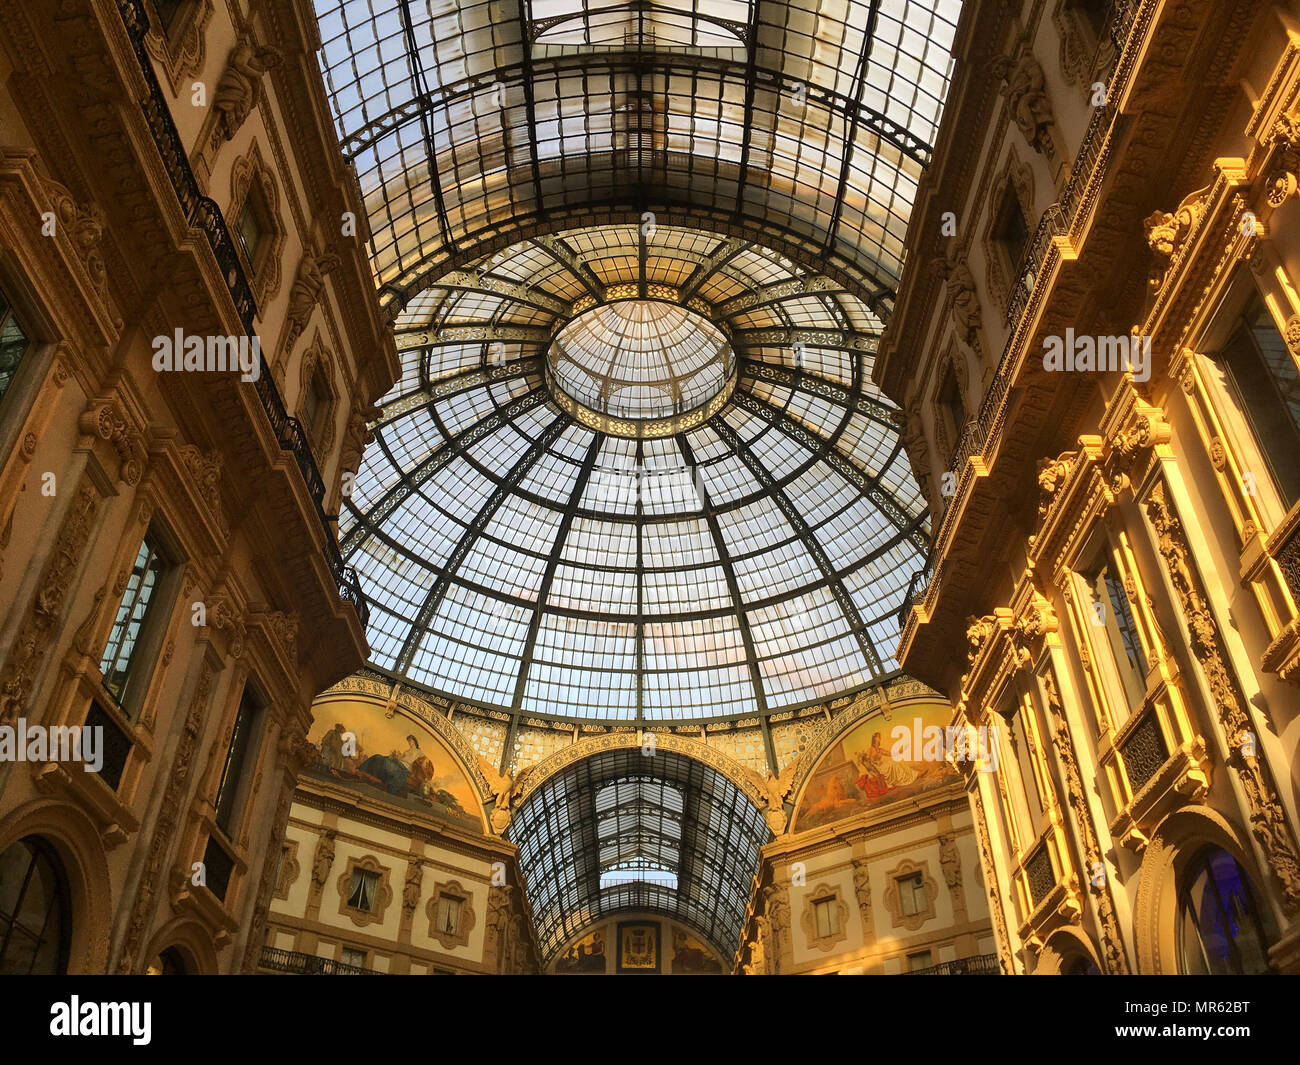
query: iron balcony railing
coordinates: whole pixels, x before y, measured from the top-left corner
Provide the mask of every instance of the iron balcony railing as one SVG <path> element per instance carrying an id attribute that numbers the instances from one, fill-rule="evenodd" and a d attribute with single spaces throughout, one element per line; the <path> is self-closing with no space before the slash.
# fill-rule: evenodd
<path id="1" fill-rule="evenodd" d="M 203 231 L 214 254 L 243 327 L 250 339 L 255 337 L 256 302 L 219 205 L 201 192 L 144 42 L 150 24 L 144 0 L 116 0 L 148 90 L 146 98 L 138 101 L 184 214 L 191 225 Z M 260 373 L 253 385 L 280 447 L 293 454 L 322 526 L 330 568 L 342 600 L 352 603 L 364 630 L 368 623 L 370 610 L 354 568 L 344 564 L 333 525 L 334 517 L 326 513 L 324 481 L 301 423 L 289 414 L 270 373 Z"/>
<path id="2" fill-rule="evenodd" d="M 994 954 L 985 954 L 945 962 L 919 969 L 904 972 L 903 975 L 1001 975 L 998 957 Z"/>
<path id="3" fill-rule="evenodd" d="M 347 964 L 336 960 L 298 952 L 268 947 L 263 947 L 259 963 L 262 968 L 278 972 L 302 975 L 387 975 L 377 970 Z"/>

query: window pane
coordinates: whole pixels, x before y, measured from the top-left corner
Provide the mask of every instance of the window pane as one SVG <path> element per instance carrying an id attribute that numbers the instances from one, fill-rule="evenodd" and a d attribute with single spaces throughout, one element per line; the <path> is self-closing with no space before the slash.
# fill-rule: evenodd
<path id="1" fill-rule="evenodd" d="M 224 767 L 216 801 L 216 822 L 227 835 L 231 835 L 231 824 L 240 790 L 240 783 L 244 773 L 255 728 L 256 707 L 252 700 L 250 693 L 246 690 L 241 701 Z"/>
<path id="2" fill-rule="evenodd" d="M 29 339 L 24 330 L 14 317 L 5 297 L 0 292 L 0 400 L 3 398 L 15 376 L 19 365 L 29 345 Z"/>
<path id="3" fill-rule="evenodd" d="M 1294 459 L 1300 448 L 1300 374 L 1263 301 L 1256 296 L 1247 308 L 1222 353 L 1223 366 L 1280 495 L 1288 507 L 1300 499 L 1300 464 Z"/>
<path id="4" fill-rule="evenodd" d="M 1107 560 L 1096 570 L 1091 578 L 1092 611 L 1091 620 L 1103 643 L 1107 646 L 1124 695 L 1127 710 L 1131 710 L 1142 702 L 1145 696 L 1148 667 L 1138 636 L 1131 606 L 1122 582 L 1116 574 L 1113 565 Z"/>
<path id="5" fill-rule="evenodd" d="M 358 869 L 353 871 L 348 900 L 348 905 L 353 908 L 368 912 L 373 909 L 379 874 Z"/>
<path id="6" fill-rule="evenodd" d="M 151 537 L 147 535 L 140 546 L 100 664 L 104 687 L 118 703 L 122 701 L 138 640 L 153 600 L 159 579 L 165 564 Z"/>

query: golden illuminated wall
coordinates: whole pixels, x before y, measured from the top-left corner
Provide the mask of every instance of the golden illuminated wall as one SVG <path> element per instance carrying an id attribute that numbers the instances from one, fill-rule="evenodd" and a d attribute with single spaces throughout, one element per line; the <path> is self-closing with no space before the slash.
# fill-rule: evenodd
<path id="1" fill-rule="evenodd" d="M 958 45 L 963 64 L 908 238 L 913 254 L 875 376 L 909 414 L 909 451 L 939 516 L 930 572 L 921 576 L 898 651 L 905 670 L 948 693 L 957 723 L 995 728 L 1004 740 L 996 773 L 963 766 L 1003 971 L 1141 973 L 1300 970 L 1300 844 L 1298 840 L 1300 509 L 1295 476 L 1300 407 L 1300 202 L 1300 72 L 1294 15 L 1281 5 L 1113 3 L 1104 24 L 1087 20 L 1083 5 L 969 6 Z M 1214 933 L 1210 885 L 1216 882 L 1235 936 Z M 1109 361 L 1058 369 L 1058 352 L 1085 359 L 1090 347 Z"/>
<path id="2" fill-rule="evenodd" d="M 745 974 L 897 974 L 909 972 L 996 973 L 998 965 L 971 817 L 959 774 L 943 742 L 952 707 L 932 698 L 914 697 L 852 709 L 829 722 L 818 752 L 791 782 L 795 807 L 790 828 L 762 849 L 743 941 L 735 959 L 735 971 Z"/>
<path id="3" fill-rule="evenodd" d="M 153 3 L 0 4 L 0 279 L 4 332 L 0 404 L 0 726 L 101 729 L 107 750 L 99 773 L 52 754 L 0 763 L 0 854 L 30 847 L 68 890 L 61 921 L 69 936 L 35 967 L 84 973 L 249 971 L 259 958 L 276 854 L 305 745 L 311 695 L 363 661 L 367 645 L 352 586 L 331 555 L 331 519 L 365 440 L 365 412 L 396 376 L 396 355 L 378 317 L 360 232 L 343 236 L 344 213 L 360 214 L 354 181 L 339 157 L 314 56 L 307 0 L 260 4 L 245 18 L 236 6 L 193 0 L 164 28 Z M 237 370 L 168 370 L 156 360 L 178 331 L 215 353 L 257 338 L 262 356 Z"/>
<path id="4" fill-rule="evenodd" d="M 353 970 L 398 974 L 527 973 L 537 968 L 531 918 L 521 886 L 515 846 L 490 833 L 483 806 L 491 797 L 468 743 L 443 716 L 365 679 L 348 678 L 315 701 L 308 757 L 295 792 L 278 867 L 261 970 L 286 973 L 347 973 Z"/>

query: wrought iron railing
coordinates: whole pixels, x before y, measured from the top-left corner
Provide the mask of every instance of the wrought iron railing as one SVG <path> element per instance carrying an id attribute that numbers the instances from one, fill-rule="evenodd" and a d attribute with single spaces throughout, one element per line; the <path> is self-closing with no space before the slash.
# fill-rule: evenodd
<path id="1" fill-rule="evenodd" d="M 217 203 L 203 194 L 190 166 L 188 154 L 174 122 L 144 41 L 150 24 L 144 0 L 117 0 L 118 8 L 134 50 L 147 88 L 146 98 L 138 101 L 186 220 L 205 234 L 243 327 L 250 340 L 255 338 L 256 301 L 223 215 Z M 369 608 L 354 569 L 345 565 L 338 546 L 333 517 L 325 512 L 325 485 L 302 423 L 290 415 L 270 374 L 261 372 L 253 385 L 279 446 L 292 453 L 313 503 L 323 530 L 329 564 L 341 598 L 353 604 L 364 629 L 369 622 Z"/>
<path id="2" fill-rule="evenodd" d="M 262 968 L 274 971 L 302 975 L 387 975 L 377 970 L 344 963 L 336 960 L 298 952 L 268 947 L 263 947 L 259 963 Z"/>
<path id="3" fill-rule="evenodd" d="M 944 962 L 923 968 L 907 971 L 902 975 L 1000 975 L 1000 968 L 997 954 L 985 954 Z"/>

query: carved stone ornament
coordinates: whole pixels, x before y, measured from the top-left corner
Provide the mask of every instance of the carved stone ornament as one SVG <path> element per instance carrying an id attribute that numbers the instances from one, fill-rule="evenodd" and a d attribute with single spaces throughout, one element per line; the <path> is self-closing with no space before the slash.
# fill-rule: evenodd
<path id="1" fill-rule="evenodd" d="M 94 400 L 78 418 L 78 428 L 83 434 L 96 437 L 110 443 L 119 460 L 119 478 L 132 487 L 139 482 L 147 462 L 147 454 L 142 434 L 128 419 L 116 401 Z"/>
<path id="2" fill-rule="evenodd" d="M 50 650 L 62 618 L 64 603 L 92 530 L 100 501 L 98 493 L 88 480 L 83 480 L 79 486 L 43 569 L 34 598 L 15 636 L 8 659 L 0 673 L 0 725 L 9 724 L 26 707 L 38 671 Z"/>
<path id="3" fill-rule="evenodd" d="M 157 897 L 164 885 L 161 881 L 164 858 L 171 846 L 184 805 L 194 767 L 195 756 L 217 673 L 207 656 L 203 656 L 199 676 L 187 711 L 181 735 L 168 773 L 157 820 L 144 863 L 117 971 L 121 974 L 131 973 L 136 955 L 141 947 L 144 933 L 152 918 Z"/>
<path id="4" fill-rule="evenodd" d="M 1270 133 L 1269 142 L 1275 150 L 1275 156 L 1270 165 L 1265 182 L 1267 203 L 1274 208 L 1279 207 L 1300 188 L 1300 114 L 1288 112 L 1280 116 Z"/>
<path id="5" fill-rule="evenodd" d="M 218 118 L 214 131 L 214 140 L 231 140 L 259 101 L 262 75 L 282 62 L 282 53 L 274 47 L 257 45 L 246 39 L 240 39 L 230 53 L 225 70 L 222 74 L 213 95 L 212 107 Z"/>
<path id="6" fill-rule="evenodd" d="M 1123 945 L 1123 939 L 1097 834 L 1087 800 L 1060 694 L 1050 668 L 1041 678 L 1051 725 L 1052 740 L 1062 767 L 1066 795 L 1073 820 L 1077 829 L 1085 864 L 1084 874 L 1096 899 L 1097 912 L 1101 929 L 1102 960 L 1108 974 L 1123 975 L 1130 971 Z"/>
<path id="7" fill-rule="evenodd" d="M 950 258 L 935 259 L 931 268 L 939 276 L 944 279 L 955 331 L 959 339 L 977 351 L 981 352 L 980 337 L 982 318 L 976 285 L 964 253 L 958 251 Z"/>
<path id="8" fill-rule="evenodd" d="M 792 784 L 797 771 L 797 764 L 792 764 L 787 766 L 783 775 L 775 776 L 769 771 L 761 774 L 747 767 L 746 771 L 762 794 L 765 802 L 764 813 L 765 820 L 775 836 L 780 836 L 786 834 L 788 818 L 784 808 L 786 798 L 790 793 Z"/>
<path id="9" fill-rule="evenodd" d="M 1060 141 L 1042 67 L 1028 48 L 1021 46 L 1019 57 L 1004 56 L 993 62 L 992 69 L 993 76 L 1002 80 L 1000 91 L 1006 98 L 1010 115 L 1028 144 L 1050 161 L 1056 158 Z"/>
<path id="10" fill-rule="evenodd" d="M 1162 288 L 1170 267 L 1203 214 L 1209 187 L 1190 193 L 1173 212 L 1156 210 L 1144 220 L 1144 231 L 1147 243 L 1153 254 L 1148 284 L 1154 294 Z"/>
<path id="11" fill-rule="evenodd" d="M 869 867 L 866 859 L 855 859 L 853 863 L 853 881 L 856 900 L 858 904 L 864 927 L 864 932 L 871 928 L 872 910 Z"/>
<path id="12" fill-rule="evenodd" d="M 101 243 L 105 222 L 104 212 L 95 204 L 80 205 L 65 186 L 47 177 L 43 183 L 52 203 L 57 233 L 67 235 L 96 292 L 106 305 L 110 305 L 106 268 L 101 250 Z M 122 324 L 114 315 L 116 326 Z"/>
<path id="13" fill-rule="evenodd" d="M 326 830 L 319 836 L 312 863 L 312 875 L 310 895 L 313 900 L 319 896 L 327 882 L 334 861 L 336 832 L 332 830 Z"/>
<path id="14" fill-rule="evenodd" d="M 315 308 L 319 303 L 325 284 L 325 275 L 338 267 L 341 261 L 337 254 L 317 254 L 310 247 L 305 249 L 294 281 L 290 291 L 285 344 L 285 352 L 289 351 L 303 332 Z"/>
<path id="15" fill-rule="evenodd" d="M 229 640 L 229 652 L 231 657 L 235 659 L 242 657 L 247 633 L 246 619 L 238 612 L 230 599 L 223 594 L 209 596 L 206 605 L 207 627 L 224 632 Z"/>

